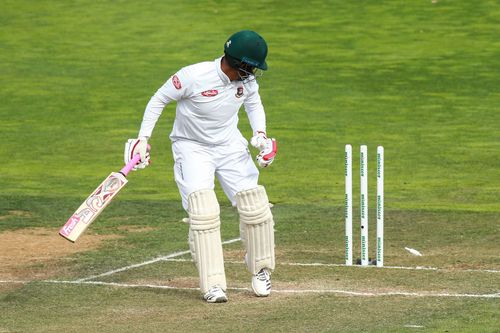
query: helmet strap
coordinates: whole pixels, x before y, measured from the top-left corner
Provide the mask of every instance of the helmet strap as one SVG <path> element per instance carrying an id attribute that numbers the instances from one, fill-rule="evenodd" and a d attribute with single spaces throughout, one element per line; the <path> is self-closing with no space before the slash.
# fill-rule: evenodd
<path id="1" fill-rule="evenodd" d="M 230 67 L 238 71 L 241 66 L 241 62 L 237 59 L 231 56 L 226 53 L 225 52 L 225 57 Z"/>

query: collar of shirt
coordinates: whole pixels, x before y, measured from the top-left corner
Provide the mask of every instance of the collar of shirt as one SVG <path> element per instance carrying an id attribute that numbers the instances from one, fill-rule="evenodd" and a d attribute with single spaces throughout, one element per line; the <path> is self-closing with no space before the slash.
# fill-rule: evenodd
<path id="1" fill-rule="evenodd" d="M 232 82 L 230 81 L 229 77 L 222 71 L 221 65 L 222 57 L 218 57 L 220 58 L 214 59 L 217 72 L 220 78 L 224 84 L 228 84 Z"/>

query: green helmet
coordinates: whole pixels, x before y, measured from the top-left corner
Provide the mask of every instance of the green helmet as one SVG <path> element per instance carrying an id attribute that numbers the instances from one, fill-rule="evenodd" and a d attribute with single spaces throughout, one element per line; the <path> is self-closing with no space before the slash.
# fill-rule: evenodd
<path id="1" fill-rule="evenodd" d="M 244 30 L 236 33 L 229 37 L 224 46 L 224 53 L 237 60 L 259 69 L 263 70 L 267 70 L 267 64 L 265 60 L 268 50 L 266 42 L 260 35 L 253 31 L 248 30 Z"/>

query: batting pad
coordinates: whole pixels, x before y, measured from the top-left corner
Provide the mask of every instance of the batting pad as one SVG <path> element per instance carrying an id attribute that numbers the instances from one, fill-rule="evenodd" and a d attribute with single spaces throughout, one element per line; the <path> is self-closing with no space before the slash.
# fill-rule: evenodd
<path id="1" fill-rule="evenodd" d="M 236 193 L 237 206 L 240 217 L 240 234 L 247 252 L 246 257 L 246 262 L 249 270 L 252 274 L 256 274 L 263 268 L 274 270 L 275 266 L 274 241 L 274 222 L 265 188 L 261 185 L 256 188 Z"/>
<path id="2" fill-rule="evenodd" d="M 217 285 L 226 290 L 226 281 L 224 269 L 223 254 L 220 231 L 220 209 L 214 190 L 201 190 L 191 193 L 188 197 L 188 212 L 190 221 L 189 240 L 189 244 L 192 256 L 199 273 L 201 291 L 205 293 L 212 287 Z"/>

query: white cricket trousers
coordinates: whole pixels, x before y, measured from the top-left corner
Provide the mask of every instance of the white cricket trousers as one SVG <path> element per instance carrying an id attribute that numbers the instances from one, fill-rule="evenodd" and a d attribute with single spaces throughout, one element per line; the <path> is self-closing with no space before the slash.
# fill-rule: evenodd
<path id="1" fill-rule="evenodd" d="M 172 148 L 174 160 L 174 176 L 182 198 L 182 204 L 184 209 L 188 210 L 188 203 L 187 199 L 190 194 L 196 191 L 204 189 L 214 189 L 216 176 L 223 190 L 233 206 L 236 206 L 235 194 L 241 191 L 252 189 L 258 186 L 258 181 L 259 171 L 255 165 L 247 147 L 248 143 L 242 138 L 228 145 L 207 145 L 185 140 L 177 140 L 172 143 Z"/>

